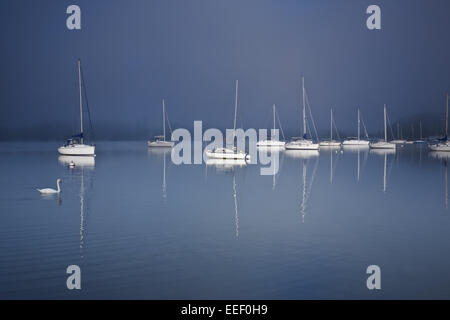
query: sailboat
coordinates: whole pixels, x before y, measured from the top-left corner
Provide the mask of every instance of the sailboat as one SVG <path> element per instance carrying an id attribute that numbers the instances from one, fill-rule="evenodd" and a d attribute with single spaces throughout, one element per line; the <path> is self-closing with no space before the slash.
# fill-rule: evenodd
<path id="1" fill-rule="evenodd" d="M 154 137 L 154 141 L 149 140 L 147 143 L 149 148 L 150 147 L 160 147 L 171 148 L 175 145 L 173 141 L 166 141 L 166 132 L 165 128 L 166 122 L 165 118 L 166 114 L 165 107 L 165 102 L 163 98 L 162 103 L 163 125 L 163 135 L 159 135 Z"/>
<path id="2" fill-rule="evenodd" d="M 400 124 L 401 123 L 397 122 L 397 139 L 391 141 L 392 143 L 399 144 L 405 144 L 406 142 L 407 141 L 401 138 L 400 129 Z"/>
<path id="3" fill-rule="evenodd" d="M 420 136 L 418 141 L 417 139 L 414 143 L 418 144 L 422 144 L 427 142 L 423 140 L 422 122 L 420 120 L 419 122 Z"/>
<path id="4" fill-rule="evenodd" d="M 446 95 L 446 119 L 445 136 L 442 140 L 441 142 L 429 145 L 430 150 L 435 151 L 437 151 L 450 152 L 450 142 L 448 139 L 448 105 L 449 97 L 447 92 Z"/>
<path id="5" fill-rule="evenodd" d="M 257 142 L 257 147 L 282 147 L 285 145 L 285 141 L 273 140 L 271 136 L 271 139 L 262 140 Z M 276 128 L 276 107 L 274 103 L 273 108 L 273 132 L 275 132 Z"/>
<path id="6" fill-rule="evenodd" d="M 79 156 L 95 156 L 95 145 L 90 145 L 84 144 L 83 119 L 83 112 L 82 89 L 81 64 L 81 60 L 78 60 L 78 70 L 79 92 L 79 100 L 80 122 L 80 133 L 69 138 L 64 145 L 58 148 L 58 152 L 62 155 Z"/>
<path id="7" fill-rule="evenodd" d="M 233 148 L 227 148 L 222 147 L 218 148 L 215 148 L 211 150 L 206 150 L 205 152 L 206 156 L 210 159 L 235 160 L 239 160 L 250 161 L 250 155 L 242 151 L 238 151 L 234 144 L 234 140 L 236 128 L 237 113 L 238 99 L 238 80 L 236 80 L 235 91 L 235 108 L 234 119 L 233 142 Z"/>
<path id="8" fill-rule="evenodd" d="M 396 144 L 391 142 L 388 142 L 387 137 L 387 120 L 386 105 L 384 105 L 384 140 L 382 140 L 375 142 L 370 143 L 370 148 L 377 149 L 396 149 Z"/>
<path id="9" fill-rule="evenodd" d="M 285 149 L 290 150 L 317 150 L 319 149 L 319 145 L 318 143 L 314 143 L 312 139 L 308 139 L 307 137 L 306 116 L 306 107 L 304 79 L 304 77 L 302 77 L 302 97 L 303 107 L 302 111 L 303 117 L 303 137 L 301 138 L 294 139 L 294 140 L 290 142 L 285 144 Z"/>
<path id="10" fill-rule="evenodd" d="M 369 145 L 368 134 L 367 136 L 367 132 L 365 129 L 366 138 L 368 139 L 364 140 L 361 140 L 360 137 L 360 124 L 361 120 L 360 111 L 359 107 L 357 111 L 358 117 L 358 134 L 356 139 L 354 138 L 350 138 L 343 141 L 343 145 L 346 146 L 367 146 Z"/>
<path id="11" fill-rule="evenodd" d="M 341 146 L 341 142 L 339 141 L 333 140 L 333 121 L 334 123 L 333 116 L 333 110 L 331 107 L 330 112 L 331 116 L 330 125 L 330 140 L 321 141 L 319 144 L 320 147 L 339 147 Z"/>

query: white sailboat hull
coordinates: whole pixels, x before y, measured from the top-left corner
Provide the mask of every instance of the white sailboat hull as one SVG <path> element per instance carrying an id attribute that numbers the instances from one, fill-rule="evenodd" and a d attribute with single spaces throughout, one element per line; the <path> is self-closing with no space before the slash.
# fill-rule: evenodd
<path id="1" fill-rule="evenodd" d="M 341 146 L 341 142 L 337 141 L 321 141 L 319 144 L 320 147 L 339 147 Z"/>
<path id="2" fill-rule="evenodd" d="M 360 140 L 354 139 L 350 139 L 348 140 L 344 140 L 343 145 L 346 146 L 369 146 L 369 143 L 371 143 L 367 140 Z"/>
<path id="3" fill-rule="evenodd" d="M 58 152 L 62 155 L 81 156 L 94 156 L 95 154 L 95 146 L 80 144 L 71 144 L 66 146 L 62 146 L 58 148 Z"/>
<path id="4" fill-rule="evenodd" d="M 450 152 L 450 144 L 446 143 L 439 143 L 437 144 L 430 144 L 429 146 L 430 150 L 434 151 L 449 152 Z"/>
<path id="5" fill-rule="evenodd" d="M 297 141 L 293 141 L 286 144 L 285 145 L 285 149 L 288 150 L 317 150 L 319 149 L 319 145 L 318 143 L 314 143 L 310 140 L 301 140 Z"/>
<path id="6" fill-rule="evenodd" d="M 173 147 L 175 143 L 172 141 L 147 141 L 148 147 L 156 147 L 171 148 Z"/>
<path id="7" fill-rule="evenodd" d="M 256 145 L 258 147 L 281 147 L 285 146 L 286 143 L 284 141 L 268 140 L 261 140 L 263 141 L 258 141 Z"/>
<path id="8" fill-rule="evenodd" d="M 370 148 L 375 149 L 396 149 L 396 144 L 389 142 L 382 141 L 378 142 L 370 143 Z"/>
<path id="9" fill-rule="evenodd" d="M 398 140 L 392 140 L 391 143 L 398 144 L 405 144 L 406 142 L 406 140 L 396 139 Z"/>
<path id="10" fill-rule="evenodd" d="M 235 160 L 241 160 L 250 161 L 250 157 L 247 153 L 241 152 L 236 151 L 232 149 L 222 148 L 223 149 L 215 150 L 206 150 L 205 152 L 206 156 L 210 159 Z"/>

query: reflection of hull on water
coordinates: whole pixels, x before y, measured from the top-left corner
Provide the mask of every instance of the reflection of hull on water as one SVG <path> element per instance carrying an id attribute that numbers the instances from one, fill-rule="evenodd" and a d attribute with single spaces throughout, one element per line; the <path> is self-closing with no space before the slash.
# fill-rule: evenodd
<path id="1" fill-rule="evenodd" d="M 438 159 L 446 160 L 450 159 L 450 152 L 436 151 L 431 151 L 430 153 L 429 151 L 429 156 L 433 158 Z"/>
<path id="2" fill-rule="evenodd" d="M 297 159 L 303 159 L 314 158 L 319 156 L 319 151 L 315 150 L 286 150 L 285 152 L 286 156 Z"/>
<path id="3" fill-rule="evenodd" d="M 363 144 L 359 145 L 343 145 L 343 150 L 346 151 L 354 152 L 367 151 L 369 150 L 369 146 L 368 144 L 362 145 Z"/>
<path id="4" fill-rule="evenodd" d="M 242 159 L 215 159 L 211 158 L 206 160 L 206 165 L 209 166 L 215 166 L 221 168 L 226 168 L 241 167 L 246 166 L 248 162 Z"/>
<path id="5" fill-rule="evenodd" d="M 169 153 L 171 153 L 171 149 L 169 148 L 147 148 L 147 153 L 153 155 L 163 156 Z"/>
<path id="6" fill-rule="evenodd" d="M 58 157 L 58 161 L 62 164 L 64 165 L 68 165 L 73 162 L 74 163 L 76 167 L 94 167 L 95 165 L 95 157 L 91 156 L 72 156 L 62 155 Z"/>
<path id="7" fill-rule="evenodd" d="M 370 149 L 370 154 L 381 155 L 394 155 L 396 153 L 395 150 L 396 149 Z"/>

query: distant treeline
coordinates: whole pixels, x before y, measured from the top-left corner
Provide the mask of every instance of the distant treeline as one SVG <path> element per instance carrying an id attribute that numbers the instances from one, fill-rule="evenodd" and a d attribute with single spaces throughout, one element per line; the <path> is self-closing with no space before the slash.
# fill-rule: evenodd
<path id="1" fill-rule="evenodd" d="M 445 114 L 423 113 L 400 119 L 390 119 L 390 125 L 388 128 L 388 137 L 410 139 L 420 139 L 420 123 L 422 127 L 422 138 L 443 136 L 445 133 Z M 20 128 L 0 128 L 0 141 L 63 141 L 72 135 L 76 133 L 73 128 L 69 128 L 58 124 L 46 124 L 44 125 L 27 126 Z M 162 133 L 162 124 L 160 127 L 148 128 L 144 123 L 134 125 L 120 124 L 109 125 L 105 124 L 94 125 L 94 131 L 86 130 L 85 137 L 95 141 L 104 140 L 142 140 Z M 370 137 L 382 137 L 384 133 L 382 128 L 373 128 L 370 123 L 366 123 L 368 131 Z M 286 138 L 299 135 L 299 128 L 283 128 Z M 356 135 L 356 122 L 354 130 L 340 130 L 339 135 L 343 138 Z M 172 124 L 173 129 L 181 127 L 185 128 L 193 134 L 193 122 L 181 125 L 176 123 Z M 329 128 L 318 128 L 318 133 L 321 139 L 329 137 Z M 203 130 L 213 127 L 203 124 Z M 167 136 L 170 137 L 170 131 L 167 129 Z M 227 128 L 217 128 L 224 131 Z M 360 134 L 364 134 L 363 128 Z"/>

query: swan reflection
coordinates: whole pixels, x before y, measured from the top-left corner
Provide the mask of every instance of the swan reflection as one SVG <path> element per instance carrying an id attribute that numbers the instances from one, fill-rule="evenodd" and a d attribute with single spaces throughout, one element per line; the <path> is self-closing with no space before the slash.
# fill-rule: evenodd
<path id="1" fill-rule="evenodd" d="M 59 163 L 67 166 L 76 167 L 94 167 L 95 165 L 95 157 L 93 156 L 70 156 L 62 155 L 58 157 L 58 159 Z M 74 166 L 70 165 L 74 163 Z"/>

